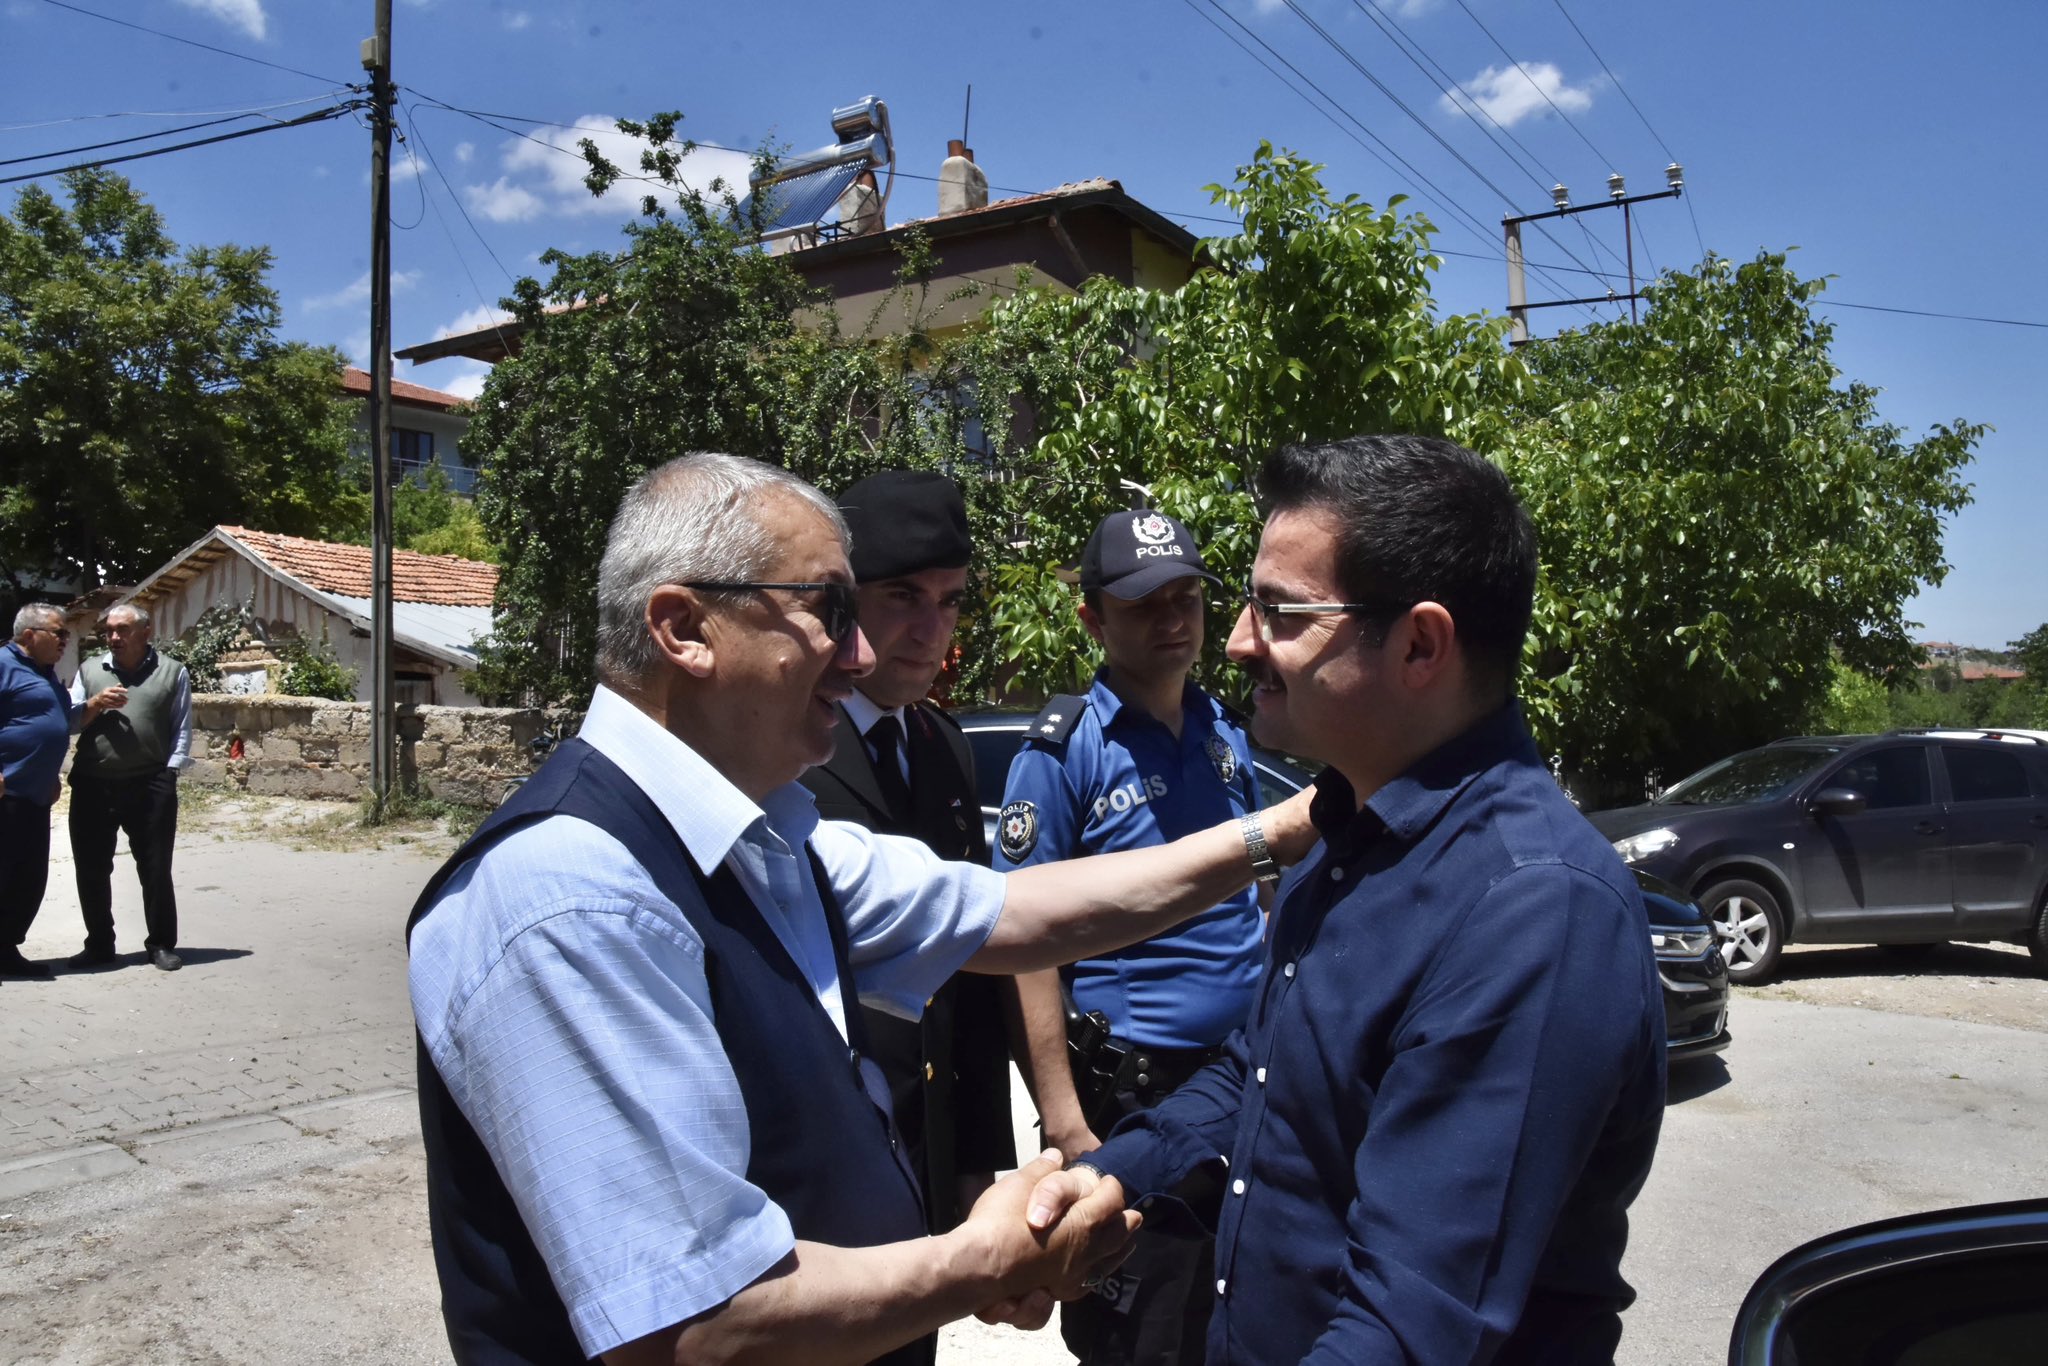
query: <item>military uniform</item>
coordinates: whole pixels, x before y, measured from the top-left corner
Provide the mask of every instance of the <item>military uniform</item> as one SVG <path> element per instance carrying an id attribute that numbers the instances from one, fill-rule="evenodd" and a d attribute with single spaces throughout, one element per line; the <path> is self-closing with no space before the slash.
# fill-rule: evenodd
<path id="1" fill-rule="evenodd" d="M 1007 1031 L 998 978 L 962 972 L 935 994 L 919 1023 L 863 1007 L 871 1054 L 889 1080 L 896 1118 L 924 1186 L 932 1231 L 951 1229 L 966 1212 L 957 1207 L 957 1175 L 1004 1170 L 1017 1165 L 1009 1100 Z M 901 710 L 907 741 L 909 811 L 894 810 L 876 777 L 876 758 L 844 704 L 833 758 L 802 776 L 824 819 L 852 821 L 876 832 L 918 838 L 943 859 L 988 862 L 970 748 L 956 722 L 934 704 L 920 703 Z"/>

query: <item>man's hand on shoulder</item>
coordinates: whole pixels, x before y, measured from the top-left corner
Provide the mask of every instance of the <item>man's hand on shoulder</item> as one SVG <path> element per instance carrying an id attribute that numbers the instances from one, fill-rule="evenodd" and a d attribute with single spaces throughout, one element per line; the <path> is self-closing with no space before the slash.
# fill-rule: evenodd
<path id="1" fill-rule="evenodd" d="M 1309 816 L 1316 789 L 1312 783 L 1283 802 L 1261 809 L 1259 818 L 1265 840 L 1274 859 L 1281 867 L 1289 867 L 1305 858 L 1320 837 Z"/>

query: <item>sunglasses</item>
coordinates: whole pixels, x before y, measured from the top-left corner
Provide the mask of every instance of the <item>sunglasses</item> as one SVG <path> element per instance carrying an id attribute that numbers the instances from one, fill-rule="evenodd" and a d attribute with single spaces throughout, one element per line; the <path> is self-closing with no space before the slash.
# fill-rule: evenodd
<path id="1" fill-rule="evenodd" d="M 68 642 L 72 637 L 72 633 L 69 629 L 40 627 L 31 627 L 27 629 L 40 631 L 53 636 L 60 642 Z"/>
<path id="2" fill-rule="evenodd" d="M 1389 600 L 1367 603 L 1271 603 L 1263 601 L 1247 590 L 1242 596 L 1245 607 L 1255 612 L 1261 641 L 1271 646 L 1279 618 L 1286 616 L 1333 615 L 1349 614 L 1389 618 L 1412 607 L 1414 603 Z"/>
<path id="3" fill-rule="evenodd" d="M 828 636 L 835 645 L 843 644 L 858 627 L 858 602 L 856 590 L 852 584 L 840 582 L 777 582 L 689 581 L 676 585 L 697 590 L 720 592 L 753 592 L 773 590 L 816 592 L 822 595 L 817 614 Z"/>

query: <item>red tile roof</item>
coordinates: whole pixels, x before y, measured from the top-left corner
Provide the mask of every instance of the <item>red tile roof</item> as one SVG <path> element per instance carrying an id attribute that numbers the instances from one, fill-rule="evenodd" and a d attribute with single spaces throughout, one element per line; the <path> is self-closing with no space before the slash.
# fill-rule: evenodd
<path id="1" fill-rule="evenodd" d="M 467 405 L 468 400 L 440 391 L 394 379 L 390 382 L 393 401 L 444 411 Z M 367 397 L 371 391 L 372 378 L 369 372 L 350 366 L 343 370 L 343 388 L 348 394 Z"/>
<path id="2" fill-rule="evenodd" d="M 369 547 L 326 542 L 224 525 L 220 529 L 279 570 L 316 589 L 345 596 L 366 598 L 372 595 L 371 553 Z M 461 606 L 491 606 L 499 571 L 495 566 L 458 557 L 393 550 L 392 580 L 394 601 Z"/>

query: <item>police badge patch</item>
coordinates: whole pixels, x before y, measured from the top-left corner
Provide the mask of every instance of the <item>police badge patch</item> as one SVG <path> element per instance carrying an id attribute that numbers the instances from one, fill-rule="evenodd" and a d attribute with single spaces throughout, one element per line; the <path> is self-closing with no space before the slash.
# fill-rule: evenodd
<path id="1" fill-rule="evenodd" d="M 1020 861 L 1028 855 L 1035 846 L 1038 835 L 1038 822 L 1035 804 L 1027 800 L 1018 800 L 1005 805 L 1001 810 L 998 821 L 998 837 L 1002 853 L 1012 861 Z"/>
<path id="2" fill-rule="evenodd" d="M 1237 756 L 1222 736 L 1211 734 L 1205 742 L 1205 749 L 1221 780 L 1226 784 L 1232 782 L 1238 770 Z"/>

